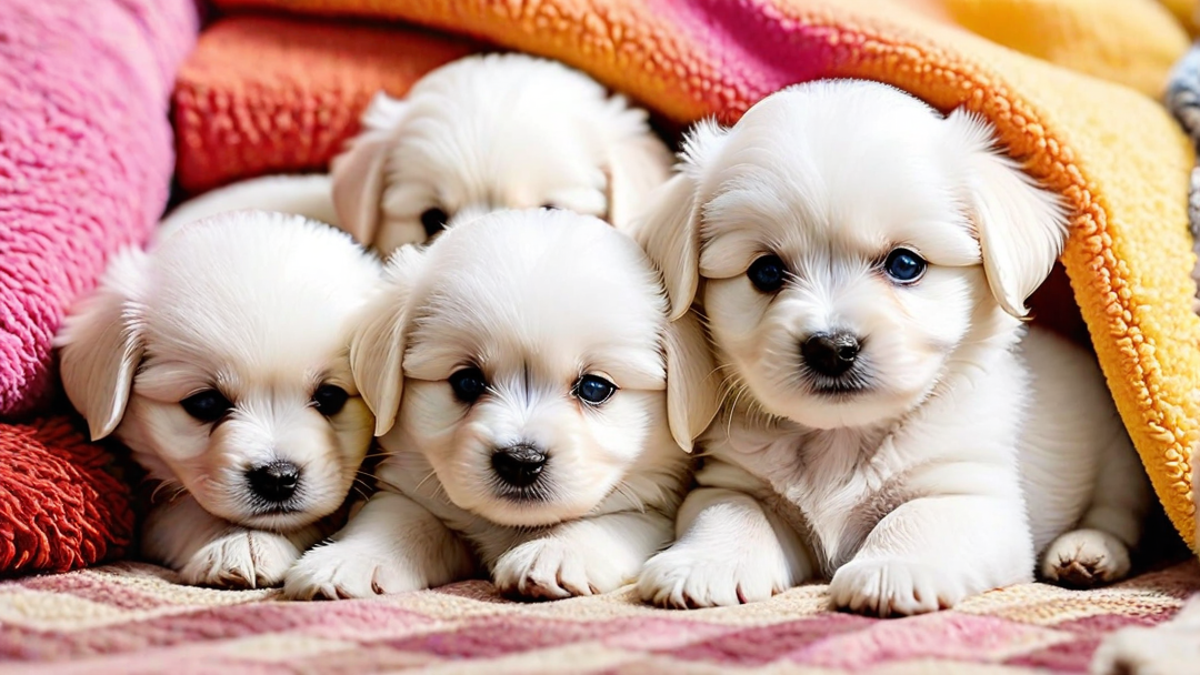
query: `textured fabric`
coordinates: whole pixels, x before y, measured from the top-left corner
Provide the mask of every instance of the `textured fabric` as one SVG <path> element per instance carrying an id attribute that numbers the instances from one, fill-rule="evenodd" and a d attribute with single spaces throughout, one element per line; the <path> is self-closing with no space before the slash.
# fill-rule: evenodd
<path id="1" fill-rule="evenodd" d="M 19 425 L 0 425 L 0 577 L 39 572 L 62 572 L 118 558 L 124 554 L 131 538 L 133 521 L 128 488 L 110 472 L 111 457 L 100 446 L 88 443 L 85 434 L 67 418 L 46 418 Z M 5 620 L 0 609 L 0 624 Z"/>
<path id="2" fill-rule="evenodd" d="M 1194 561 L 1102 590 L 1079 592 L 1043 585 L 1019 586 L 970 599 L 954 610 L 901 620 L 881 620 L 825 611 L 826 588 L 817 584 L 794 589 L 765 602 L 736 607 L 682 612 L 649 608 L 635 602 L 630 589 L 596 597 L 530 604 L 503 601 L 487 582 L 465 582 L 429 591 L 365 600 L 305 603 L 274 602 L 277 591 L 219 591 L 173 585 L 173 574 L 149 565 L 127 564 L 0 584 L 0 664 L 16 672 L 35 672 L 22 662 L 61 662 L 55 672 L 102 673 L 219 672 L 225 675 L 292 673 L 366 673 L 408 670 L 454 673 L 600 673 L 728 672 L 736 668 L 770 672 L 809 667 L 825 672 L 920 673 L 987 672 L 1015 674 L 1040 672 L 1083 673 L 1101 637 L 1124 626 L 1160 624 L 1173 616 L 1200 581 L 1200 565 Z"/>
<path id="3" fill-rule="evenodd" d="M 348 137 L 358 132 L 360 113 L 374 93 L 382 89 L 398 96 L 429 70 L 475 51 L 471 43 L 430 36 L 417 31 L 352 25 L 338 25 L 263 17 L 240 17 L 217 22 L 201 35 L 196 49 L 181 70 L 174 95 L 174 122 L 180 150 L 176 177 L 183 190 L 195 194 L 238 179 L 282 171 L 322 170 Z"/>
<path id="4" fill-rule="evenodd" d="M 945 110 L 961 105 L 984 115 L 996 125 L 1001 139 L 1035 177 L 1062 194 L 1075 213 L 1063 262 L 1116 402 L 1169 516 L 1189 543 L 1194 539 L 1187 459 L 1200 431 L 1200 319 L 1192 311 L 1192 257 L 1187 215 L 1188 180 L 1194 150 L 1169 113 L 1150 96 L 1078 72 L 1102 73 L 1151 91 L 1188 45 L 1181 26 L 1166 21 L 1163 6 L 1144 0 L 1059 0 L 1036 3 L 1058 9 L 1028 15 L 1033 33 L 1051 40 L 1054 22 L 1087 27 L 1079 15 L 1095 11 L 1113 25 L 1141 30 L 1074 30 L 1069 39 L 1098 42 L 1078 50 L 1097 60 L 1071 63 L 1072 71 L 1007 49 L 947 22 L 948 4 L 925 0 L 604 0 L 216 0 L 224 8 L 286 6 L 289 10 L 396 18 L 483 38 L 503 46 L 557 58 L 587 71 L 677 122 L 687 122 L 712 113 L 730 122 L 756 100 L 785 85 L 822 76 L 864 77 L 894 84 Z M 975 19 L 974 25 L 1016 25 L 1023 2 L 980 3 L 977 11 L 995 12 Z M 263 147 L 283 132 L 270 126 L 240 126 L 253 107 L 233 121 L 237 129 L 253 129 Z M 1120 72 L 1120 61 L 1102 57 L 1118 45 L 1131 68 Z M 303 104 L 321 97 L 314 91 Z"/>
<path id="5" fill-rule="evenodd" d="M 52 336 L 70 302 L 96 282 L 109 253 L 125 243 L 145 239 L 166 203 L 172 168 L 172 142 L 166 111 L 175 69 L 190 48 L 198 25 L 194 0 L 5 0 L 0 16 L 0 326 L 0 418 L 23 414 L 44 402 L 52 380 L 49 368 Z"/>

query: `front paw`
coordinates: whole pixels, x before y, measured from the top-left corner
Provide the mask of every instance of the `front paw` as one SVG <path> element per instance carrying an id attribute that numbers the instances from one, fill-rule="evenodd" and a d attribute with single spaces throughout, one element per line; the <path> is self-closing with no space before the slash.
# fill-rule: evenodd
<path id="1" fill-rule="evenodd" d="M 644 567 L 638 581 L 638 591 L 643 601 L 662 607 L 684 609 L 734 605 L 767 600 L 773 595 L 788 589 L 793 585 L 785 568 L 769 561 L 765 555 L 751 556 L 736 547 L 720 550 L 678 544 L 651 558 Z"/>
<path id="2" fill-rule="evenodd" d="M 1194 672 L 1196 664 L 1200 662 L 1200 630 L 1194 626 L 1178 626 L 1167 624 L 1154 627 L 1129 627 L 1111 634 L 1101 644 L 1094 654 L 1089 671 L 1095 675 L 1171 675 L 1177 673 Z"/>
<path id="3" fill-rule="evenodd" d="M 878 617 L 907 616 L 951 608 L 967 596 L 964 582 L 952 571 L 925 564 L 894 560 L 854 560 L 837 570 L 828 587 L 835 608 Z"/>
<path id="4" fill-rule="evenodd" d="M 191 585 L 210 586 L 234 589 L 250 589 L 274 587 L 280 584 L 288 570 L 302 553 L 286 536 L 269 532 L 238 529 L 218 537 L 200 548 L 186 563 L 180 571 L 183 582 Z"/>
<path id="5" fill-rule="evenodd" d="M 1109 533 L 1094 529 L 1081 529 L 1067 532 L 1053 541 L 1044 553 L 1041 569 L 1042 575 L 1049 581 L 1065 587 L 1087 589 L 1114 582 L 1123 578 L 1129 573 L 1131 566 L 1129 551 L 1125 544 Z"/>
<path id="6" fill-rule="evenodd" d="M 497 560 L 493 572 L 494 582 L 501 593 L 527 599 L 560 599 L 576 596 L 586 596 L 608 592 L 618 588 L 633 575 L 622 573 L 612 561 L 619 556 L 582 547 L 567 540 L 551 536 L 521 544 L 506 552 Z"/>
<path id="7" fill-rule="evenodd" d="M 360 598 L 401 593 L 429 588 L 429 584 L 400 558 L 381 554 L 350 542 L 335 542 L 311 549 L 287 573 L 284 585 L 284 597 L 295 600 L 336 599 Z"/>

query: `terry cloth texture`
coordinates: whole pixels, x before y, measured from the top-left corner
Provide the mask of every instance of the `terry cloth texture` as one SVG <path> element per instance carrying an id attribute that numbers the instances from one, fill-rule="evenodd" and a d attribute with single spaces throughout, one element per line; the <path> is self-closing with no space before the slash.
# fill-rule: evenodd
<path id="1" fill-rule="evenodd" d="M 884 81 L 916 94 L 941 110 L 964 106 L 992 120 L 1003 143 L 1034 177 L 1061 194 L 1074 213 L 1063 260 L 1074 296 L 1119 409 L 1166 510 L 1181 533 L 1195 547 L 1188 457 L 1200 434 L 1200 319 L 1192 311 L 1192 256 L 1187 214 L 1188 176 L 1194 160 L 1191 144 L 1153 93 L 1164 86 L 1170 66 L 1188 47 L 1186 32 L 1162 4 L 1145 0 L 1038 0 L 971 3 L 957 0 L 544 0 L 216 0 L 222 9 L 279 8 L 315 14 L 396 19 L 566 61 L 678 123 L 713 115 L 730 122 L 761 97 L 784 86 L 819 77 L 858 77 Z M 257 138 L 256 147 L 268 148 L 290 129 L 252 123 L 258 110 L 231 90 L 239 108 L 232 124 Z M 951 22 L 956 17 L 1006 45 L 992 41 Z M 323 93 L 315 91 L 294 103 L 298 110 Z M 352 108 L 363 99 L 357 95 L 343 107 Z"/>

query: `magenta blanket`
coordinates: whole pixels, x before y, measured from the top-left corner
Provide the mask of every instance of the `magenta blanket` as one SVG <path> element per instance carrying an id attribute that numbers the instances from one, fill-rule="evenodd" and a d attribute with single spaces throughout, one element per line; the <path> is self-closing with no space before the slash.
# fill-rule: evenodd
<path id="1" fill-rule="evenodd" d="M 50 387 L 50 341 L 67 307 L 79 294 L 93 286 L 109 254 L 121 245 L 145 239 L 165 206 L 174 162 L 172 133 L 166 111 L 176 69 L 193 45 L 199 25 L 195 0 L 2 0 L 0 12 L 0 418 L 28 413 L 43 401 Z"/>

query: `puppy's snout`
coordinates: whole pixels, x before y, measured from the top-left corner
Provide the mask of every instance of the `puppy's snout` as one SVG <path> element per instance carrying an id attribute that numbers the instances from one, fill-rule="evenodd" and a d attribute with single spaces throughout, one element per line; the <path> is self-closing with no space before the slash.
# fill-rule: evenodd
<path id="1" fill-rule="evenodd" d="M 801 345 L 801 354 L 806 365 L 815 372 L 830 377 L 837 377 L 848 371 L 854 364 L 860 351 L 860 340 L 849 332 L 839 331 L 831 333 L 819 333 L 811 335 Z"/>
<path id="2" fill-rule="evenodd" d="M 497 476 L 506 483 L 515 487 L 528 487 L 538 480 L 547 461 L 547 455 L 532 445 L 524 444 L 518 444 L 496 451 L 491 458 L 492 466 Z"/>
<path id="3" fill-rule="evenodd" d="M 247 480 L 253 493 L 267 502 L 277 503 L 286 501 L 294 495 L 301 477 L 301 469 L 293 463 L 286 461 L 276 461 L 271 463 L 250 469 L 246 474 Z"/>

